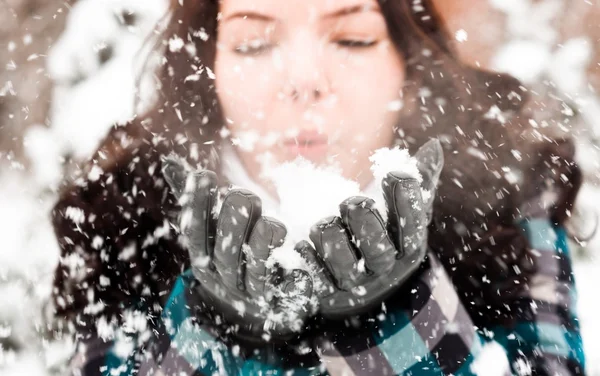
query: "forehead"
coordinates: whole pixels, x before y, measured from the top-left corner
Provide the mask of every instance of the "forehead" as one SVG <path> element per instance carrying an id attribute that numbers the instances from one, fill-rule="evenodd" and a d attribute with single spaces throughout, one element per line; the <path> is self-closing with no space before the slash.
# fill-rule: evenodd
<path id="1" fill-rule="evenodd" d="M 296 19 L 308 17 L 310 19 L 317 18 L 331 14 L 341 10 L 364 6 L 365 8 L 380 9 L 376 0 L 220 0 L 220 12 L 226 17 L 228 14 L 248 12 L 250 11 L 265 14 L 281 20 L 292 18 Z"/>

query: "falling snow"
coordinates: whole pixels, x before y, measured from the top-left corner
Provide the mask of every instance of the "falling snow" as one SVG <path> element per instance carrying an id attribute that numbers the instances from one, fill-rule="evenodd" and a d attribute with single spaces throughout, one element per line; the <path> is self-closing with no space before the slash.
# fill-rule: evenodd
<path id="1" fill-rule="evenodd" d="M 3 230 L 3 244 L 0 253 L 0 295 L 6 303 L 0 309 L 0 343 L 13 343 L 13 348 L 0 348 L 0 375 L 63 375 L 62 368 L 75 349 L 69 338 L 46 339 L 50 315 L 48 305 L 54 269 L 59 261 L 59 249 L 49 218 L 57 187 L 65 172 L 64 163 L 68 157 L 83 159 L 89 157 L 109 128 L 125 122 L 155 99 L 152 78 L 141 74 L 142 61 L 151 56 L 144 43 L 166 9 L 166 0 L 81 0 L 72 6 L 64 33 L 48 52 L 47 73 L 56 83 L 50 112 L 51 126 L 39 124 L 28 129 L 24 142 L 25 153 L 30 163 L 26 164 L 6 158 L 12 163 L 0 170 L 0 226 Z M 491 63 L 497 69 L 514 75 L 525 83 L 549 82 L 572 99 L 572 107 L 563 108 L 562 113 L 570 117 L 579 114 L 587 124 L 594 124 L 589 137 L 581 136 L 578 159 L 587 177 L 599 169 L 598 146 L 589 141 L 599 138 L 600 99 L 590 87 L 586 69 L 592 57 L 593 43 L 586 35 L 561 41 L 554 24 L 555 17 L 566 10 L 564 1 L 488 0 L 507 17 L 507 42 L 499 48 Z M 289 233 L 285 245 L 275 250 L 270 261 L 288 269 L 307 268 L 292 247 L 296 240 L 307 238 L 308 225 L 324 217 L 338 214 L 338 204 L 351 195 L 364 195 L 374 198 L 383 216 L 385 211 L 379 184 L 370 186 L 362 191 L 356 182 L 344 179 L 336 168 L 319 168 L 303 159 L 273 168 L 270 176 L 277 189 L 277 201 L 264 195 L 265 213 L 281 220 L 287 225 Z M 600 375 L 600 326 L 597 319 L 600 309 L 595 298 L 600 280 L 599 235 L 586 240 L 589 251 L 574 246 L 578 260 L 574 267 L 580 296 L 578 305 L 588 359 L 589 375 Z M 414 161 L 404 149 L 382 149 L 372 157 L 374 180 L 379 181 L 388 172 L 399 169 L 421 179 Z M 479 375 L 500 375 L 509 366 L 501 347 L 493 344 L 484 346 L 482 354 L 470 368 Z M 584 228 L 598 219 L 593 212 L 600 213 L 600 192 L 597 176 L 583 187 L 578 205 L 581 209 L 580 220 Z M 94 213 L 88 213 L 77 207 L 68 207 L 65 216 L 77 226 L 94 220 Z M 260 139 L 257 134 L 249 132 L 233 142 L 248 150 L 258 143 L 272 144 L 274 138 Z M 142 247 L 153 244 L 169 234 L 169 223 L 165 221 L 143 241 Z M 80 255 L 74 254 L 63 261 L 74 278 L 80 275 L 84 261 Z M 131 314 L 125 320 L 124 331 L 145 331 L 145 318 Z M 17 95 L 15 82 L 0 82 L 0 100 Z M 25 34 L 21 40 L 8 43 L 5 50 L 10 52 L 34 42 L 32 34 Z M 126 357 L 135 345 L 131 340 L 122 340 L 114 350 L 116 355 Z M 130 243 L 117 254 L 120 261 L 130 260 L 136 253 L 136 244 Z M 496 105 L 488 110 L 487 117 L 504 123 L 508 117 Z M 454 33 L 454 39 L 463 46 L 475 37 L 462 28 Z M 190 50 L 184 40 L 175 38 L 168 41 L 169 51 Z M 119 335 L 107 322 L 98 321 L 99 332 L 109 338 Z M 202 74 L 213 80 L 216 74 L 207 67 L 189 76 L 188 81 L 200 80 Z M 520 182 L 520 173 L 507 167 L 502 171 L 507 181 Z M 135 25 L 125 25 L 121 16 L 125 10 L 137 15 Z M 105 172 L 95 165 L 86 177 L 96 182 Z M 473 146 L 467 152 L 485 163 L 489 156 Z M 285 320 L 292 325 L 299 325 L 295 317 L 286 317 L 280 312 L 270 318 L 275 321 Z M 394 101 L 387 104 L 388 111 L 399 111 L 406 105 L 401 101 Z M 97 236 L 92 239 L 92 247 L 102 251 L 106 239 Z M 530 374 L 530 365 L 524 362 L 516 366 L 520 374 Z M 424 100 L 432 95 L 429 88 L 419 88 L 419 97 Z M 102 302 L 86 307 L 87 312 L 102 311 Z M 202 29 L 193 34 L 206 42 L 208 34 Z M 99 51 L 112 55 L 105 63 L 98 59 Z M 114 282 L 102 275 L 99 282 L 104 287 Z M 517 161 L 524 157 L 518 149 L 511 152 Z M 464 183 L 455 177 L 452 183 L 462 188 Z M 544 127 L 544 121 L 532 123 L 533 128 Z M 18 69 L 14 62 L 10 62 L 5 70 Z M 419 2 L 413 2 L 413 10 L 420 11 Z M 314 185 L 302 184 L 307 180 L 320 182 Z M 32 54 L 30 59 L 38 59 L 41 54 Z M 136 91 L 138 81 L 143 90 Z M 241 313 L 246 308 L 238 304 Z"/>

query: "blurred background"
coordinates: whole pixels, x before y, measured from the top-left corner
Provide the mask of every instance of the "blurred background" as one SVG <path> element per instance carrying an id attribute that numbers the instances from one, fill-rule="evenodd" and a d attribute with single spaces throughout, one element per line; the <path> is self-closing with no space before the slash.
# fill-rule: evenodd
<path id="1" fill-rule="evenodd" d="M 109 128 L 125 122 L 152 100 L 153 79 L 144 68 L 150 58 L 151 38 L 166 11 L 167 0 L 0 0 L 0 375 L 63 375 L 66 362 L 74 348 L 68 337 L 53 325 L 49 300 L 54 269 L 60 253 L 48 219 L 62 178 L 92 153 Z M 563 103 L 555 108 L 550 105 L 536 115 L 536 126 L 545 127 L 547 119 L 560 116 L 565 119 L 564 126 L 577 139 L 578 159 L 586 179 L 570 224 L 586 239 L 574 239 L 572 246 L 579 297 L 578 305 L 590 375 L 600 375 L 600 305 L 595 287 L 600 286 L 600 235 L 594 235 L 600 211 L 600 43 L 600 0 L 435 0 L 454 38 L 455 47 L 465 63 L 514 75 L 529 88 L 548 98 L 560 98 Z"/>

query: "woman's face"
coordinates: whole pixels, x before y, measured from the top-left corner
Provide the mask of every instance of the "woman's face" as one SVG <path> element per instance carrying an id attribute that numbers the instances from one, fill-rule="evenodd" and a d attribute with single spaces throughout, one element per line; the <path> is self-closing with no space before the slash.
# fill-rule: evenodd
<path id="1" fill-rule="evenodd" d="M 261 169 L 269 162 L 281 162 L 294 159 L 300 155 L 318 164 L 338 164 L 346 178 L 358 180 L 363 186 L 371 180 L 368 157 L 374 150 L 392 144 L 402 102 L 400 97 L 405 71 L 403 61 L 390 39 L 384 19 L 375 0 L 238 0 L 221 0 L 215 73 L 217 93 L 226 118 L 228 130 L 246 168 L 255 179 L 261 181 Z"/>

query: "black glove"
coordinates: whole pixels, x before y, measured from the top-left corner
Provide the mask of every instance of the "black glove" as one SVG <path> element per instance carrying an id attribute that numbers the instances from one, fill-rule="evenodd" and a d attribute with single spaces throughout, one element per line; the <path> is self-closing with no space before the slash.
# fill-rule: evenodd
<path id="1" fill-rule="evenodd" d="M 352 197 L 340 204 L 340 216 L 326 218 L 311 228 L 310 237 L 317 251 L 306 241 L 298 244 L 296 249 L 317 273 L 313 277 L 320 304 L 320 312 L 325 318 L 339 319 L 364 313 L 379 305 L 402 285 L 417 269 L 425 258 L 427 250 L 427 227 L 430 221 L 436 186 L 443 166 L 443 153 L 440 142 L 434 139 L 421 147 L 415 156 L 423 179 L 422 186 L 430 193 L 423 199 L 419 182 L 413 177 L 401 172 L 389 172 L 382 185 L 388 212 L 387 224 L 374 206 L 374 200 L 363 197 Z"/>
<path id="2" fill-rule="evenodd" d="M 180 229 L 189 252 L 192 265 L 192 271 L 199 283 L 195 287 L 200 298 L 201 312 L 212 318 L 215 323 L 223 322 L 229 331 L 238 339 L 255 342 L 287 340 L 301 330 L 314 305 L 310 301 L 312 290 L 312 282 L 306 271 L 294 270 L 287 275 L 271 273 L 266 262 L 272 250 L 282 245 L 287 232 L 285 226 L 277 220 L 261 216 L 261 200 L 248 190 L 235 189 L 228 192 L 224 199 L 218 218 L 213 213 L 217 195 L 217 177 L 212 171 L 188 172 L 182 163 L 171 157 L 163 161 L 163 174 L 182 207 Z"/>

